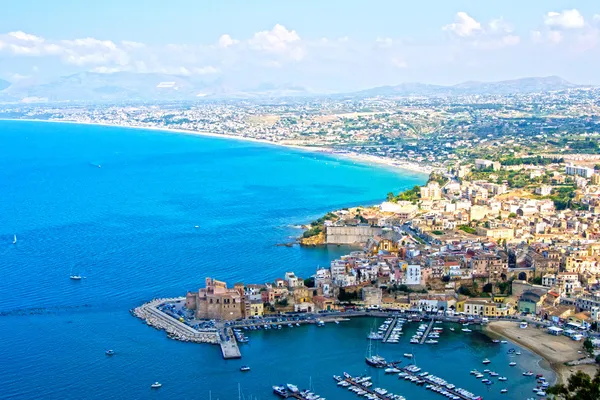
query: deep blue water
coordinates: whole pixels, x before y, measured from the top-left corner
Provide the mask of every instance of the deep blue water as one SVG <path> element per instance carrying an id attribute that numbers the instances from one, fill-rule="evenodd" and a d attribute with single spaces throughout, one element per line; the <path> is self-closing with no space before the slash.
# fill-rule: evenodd
<path id="1" fill-rule="evenodd" d="M 177 296 L 200 286 L 207 275 L 233 283 L 240 280 L 249 283 L 270 281 L 292 270 L 305 277 L 317 268 L 349 250 L 342 247 L 307 249 L 275 246 L 301 233 L 291 226 L 308 221 L 331 209 L 380 201 L 387 193 L 422 183 L 425 177 L 274 146 L 180 134 L 109 127 L 0 120 L 0 355 L 0 398 L 21 399 L 143 399 L 148 398 L 207 399 L 210 390 L 214 399 L 236 399 L 238 382 L 245 394 L 270 400 L 270 386 L 287 380 L 307 387 L 310 376 L 317 391 L 331 399 L 355 397 L 334 385 L 330 375 L 346 369 L 352 373 L 363 372 L 368 320 L 351 321 L 345 325 L 252 334 L 250 345 L 242 347 L 243 360 L 222 361 L 218 347 L 175 342 L 131 316 L 128 310 L 154 297 Z M 421 348 L 414 350 L 422 364 L 443 377 L 472 380 L 467 374 L 485 355 L 503 361 L 507 356 L 482 339 L 473 343 L 451 338 L 435 349 Z M 381 384 L 412 398 L 435 399 L 439 397 L 390 377 L 381 377 Z M 381 352 L 407 352 L 406 344 L 384 348 Z M 236 371 L 241 363 L 251 364 L 253 371 L 243 375 Z M 151 392 L 148 385 L 157 379 L 165 385 L 159 391 Z M 525 352 L 522 363 L 534 364 L 538 359 Z M 80 282 L 69 281 L 71 271 L 86 277 Z M 103 354 L 106 348 L 114 348 L 118 354 L 110 359 Z M 435 359 L 443 360 L 447 375 Z M 473 391 L 483 385 L 472 381 Z M 19 243 L 11 244 L 15 233 Z M 500 398 L 497 393 L 485 398 Z"/>

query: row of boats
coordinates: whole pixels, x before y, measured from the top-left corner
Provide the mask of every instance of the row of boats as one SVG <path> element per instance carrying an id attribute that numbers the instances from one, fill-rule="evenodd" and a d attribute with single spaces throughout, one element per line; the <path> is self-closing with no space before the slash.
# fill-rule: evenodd
<path id="1" fill-rule="evenodd" d="M 442 378 L 428 373 L 429 372 L 421 372 L 421 368 L 415 365 L 411 365 L 404 368 L 404 371 L 398 374 L 399 379 L 403 379 L 421 386 L 427 384 L 426 389 L 433 391 L 452 400 L 482 400 L 482 398 L 466 390 L 448 382 Z"/>
<path id="2" fill-rule="evenodd" d="M 373 384 L 370 376 L 352 377 L 349 373 L 344 372 L 342 377 L 334 374 L 333 378 L 339 387 L 346 388 L 360 396 L 372 400 L 384 399 L 395 400 L 405 400 L 405 396 L 398 395 L 387 391 L 386 389 L 377 387 L 372 389 L 371 388 Z"/>
<path id="3" fill-rule="evenodd" d="M 429 333 L 426 333 L 428 328 L 428 324 L 421 324 L 417 329 L 416 333 L 412 337 L 410 341 L 411 344 L 419 344 L 422 340 L 424 335 L 428 335 L 424 343 L 429 344 L 438 344 L 439 342 L 440 335 L 443 331 L 443 328 L 435 326 Z"/>
<path id="4" fill-rule="evenodd" d="M 310 389 L 300 390 L 296 385 L 288 383 L 289 384 L 274 386 L 272 387 L 274 394 L 280 397 L 285 398 L 291 397 L 298 398 L 304 400 L 327 400 L 323 397 L 321 397 L 317 394 L 313 393 Z"/>

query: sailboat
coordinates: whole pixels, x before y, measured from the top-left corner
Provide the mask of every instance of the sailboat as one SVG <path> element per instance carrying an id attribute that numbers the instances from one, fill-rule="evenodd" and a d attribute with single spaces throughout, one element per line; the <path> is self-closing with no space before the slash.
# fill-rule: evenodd
<path id="1" fill-rule="evenodd" d="M 371 366 L 377 368 L 384 368 L 386 365 L 386 360 L 382 357 L 378 355 L 373 355 L 372 352 L 372 339 L 369 338 L 369 341 L 368 352 L 365 358 L 366 363 Z"/>
<path id="2" fill-rule="evenodd" d="M 78 274 L 73 274 L 72 267 L 71 269 L 70 278 L 71 280 L 75 280 L 78 281 L 82 279 L 82 277 Z"/>
<path id="3" fill-rule="evenodd" d="M 14 235 L 13 244 L 16 244 L 17 243 L 17 239 L 16 234 Z"/>

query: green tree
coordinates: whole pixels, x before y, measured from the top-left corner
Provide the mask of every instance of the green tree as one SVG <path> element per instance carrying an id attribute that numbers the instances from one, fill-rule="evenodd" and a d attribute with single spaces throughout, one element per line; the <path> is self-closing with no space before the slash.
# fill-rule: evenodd
<path id="1" fill-rule="evenodd" d="M 309 288 L 314 288 L 315 286 L 315 281 L 313 277 L 311 277 L 304 280 L 304 285 Z"/>
<path id="2" fill-rule="evenodd" d="M 586 338 L 583 344 L 583 346 L 585 349 L 587 351 L 591 353 L 593 351 L 594 347 L 590 338 Z"/>
<path id="3" fill-rule="evenodd" d="M 486 293 L 491 293 L 493 289 L 493 285 L 490 283 L 488 283 L 484 285 L 482 290 Z"/>
<path id="4" fill-rule="evenodd" d="M 593 378 L 581 371 L 569 377 L 567 385 L 560 384 L 550 387 L 546 393 L 556 396 L 557 399 L 572 400 L 596 400 L 600 399 L 600 369 Z"/>
<path id="5" fill-rule="evenodd" d="M 396 202 L 396 197 L 393 192 L 389 192 L 387 195 L 387 201 L 390 202 Z"/>

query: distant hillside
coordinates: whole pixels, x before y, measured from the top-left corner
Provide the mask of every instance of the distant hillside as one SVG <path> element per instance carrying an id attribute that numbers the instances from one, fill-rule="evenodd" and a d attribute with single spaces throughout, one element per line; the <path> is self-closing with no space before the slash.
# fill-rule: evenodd
<path id="1" fill-rule="evenodd" d="M 394 86 L 384 86 L 365 90 L 350 94 L 366 97 L 371 97 L 380 96 L 384 97 L 395 96 L 399 97 L 418 96 L 456 96 L 474 94 L 496 94 L 527 93 L 562 90 L 578 87 L 580 87 L 556 76 L 548 77 L 535 77 L 501 81 L 495 82 L 484 82 L 470 81 L 451 86 L 433 85 L 418 83 L 406 83 Z"/>
<path id="2" fill-rule="evenodd" d="M 76 101 L 102 102 L 196 100 L 200 98 L 217 99 L 252 99 L 316 95 L 306 88 L 291 84 L 276 84 L 265 82 L 251 86 L 244 86 L 230 82 L 223 78 L 212 80 L 204 80 L 200 78 L 156 73 L 143 73 L 120 72 L 107 74 L 87 72 L 83 72 L 44 82 L 32 78 L 20 80 L 13 84 L 0 80 L 0 102 L 53 102 Z M 451 86 L 447 86 L 418 83 L 404 83 L 399 85 L 378 87 L 352 93 L 337 94 L 332 96 L 357 97 L 407 97 L 411 96 L 430 97 L 455 96 L 477 94 L 495 94 L 526 93 L 561 90 L 580 87 L 555 76 L 539 78 L 527 78 L 495 82 L 480 82 L 470 81 Z"/>
<path id="3" fill-rule="evenodd" d="M 0 79 L 0 91 L 5 89 L 12 85 L 11 84 L 11 83 L 5 80 Z"/>
<path id="4" fill-rule="evenodd" d="M 191 100 L 203 97 L 230 98 L 249 98 L 261 96 L 286 96 L 306 93 L 306 89 L 294 86 L 281 86 L 265 83 L 251 89 L 246 89 L 233 86 L 221 79 L 210 82 L 191 77 L 153 73 L 139 73 L 121 72 L 106 74 L 100 73 L 84 72 L 58 78 L 49 82 L 24 82 L 0 92 L 0 101 L 21 101 L 25 99 L 37 99 L 51 102 L 58 101 L 136 101 Z"/>

